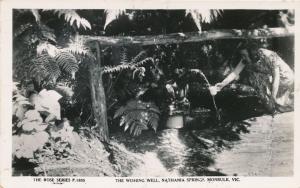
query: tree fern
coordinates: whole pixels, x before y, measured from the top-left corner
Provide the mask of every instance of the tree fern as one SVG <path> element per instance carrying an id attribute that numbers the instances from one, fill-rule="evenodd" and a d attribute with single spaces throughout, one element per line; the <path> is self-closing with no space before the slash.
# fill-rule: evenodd
<path id="1" fill-rule="evenodd" d="M 155 130 L 156 131 L 158 126 L 159 116 L 160 112 L 158 108 L 154 103 L 148 102 L 144 102 L 137 100 L 134 99 L 127 102 L 126 106 L 121 106 L 115 113 L 114 118 L 117 118 L 121 117 L 120 124 L 120 126 L 124 126 L 124 131 L 128 131 L 128 128 L 131 135 L 136 136 L 140 135 L 143 130 L 148 130 L 149 127 Z"/>

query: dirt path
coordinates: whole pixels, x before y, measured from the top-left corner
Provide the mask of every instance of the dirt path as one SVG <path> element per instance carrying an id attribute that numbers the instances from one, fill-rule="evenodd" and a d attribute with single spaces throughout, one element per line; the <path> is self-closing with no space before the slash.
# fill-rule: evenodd
<path id="1" fill-rule="evenodd" d="M 269 116 L 258 117 L 249 128 L 250 133 L 241 135 L 241 140 L 235 143 L 232 149 L 225 150 L 215 156 L 215 163 L 211 168 L 219 171 L 228 175 L 251 176 L 293 176 L 293 119 L 294 112 L 279 114 L 273 118 Z"/>

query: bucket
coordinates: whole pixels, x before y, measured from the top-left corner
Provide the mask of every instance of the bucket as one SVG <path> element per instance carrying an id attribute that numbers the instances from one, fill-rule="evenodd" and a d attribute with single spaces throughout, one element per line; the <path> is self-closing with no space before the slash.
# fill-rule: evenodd
<path id="1" fill-rule="evenodd" d="M 179 115 L 174 115 L 169 117 L 166 123 L 166 127 L 172 129 L 178 129 L 183 128 L 184 122 L 183 115 L 177 114 Z"/>

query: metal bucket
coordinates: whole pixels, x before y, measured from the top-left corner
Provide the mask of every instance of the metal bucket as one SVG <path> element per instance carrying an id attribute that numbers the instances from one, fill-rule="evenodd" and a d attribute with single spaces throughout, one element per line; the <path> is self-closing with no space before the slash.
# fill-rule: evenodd
<path id="1" fill-rule="evenodd" d="M 179 114 L 178 115 L 174 115 L 169 117 L 166 123 L 166 127 L 172 129 L 178 129 L 183 128 L 184 124 L 184 120 L 183 115 Z"/>

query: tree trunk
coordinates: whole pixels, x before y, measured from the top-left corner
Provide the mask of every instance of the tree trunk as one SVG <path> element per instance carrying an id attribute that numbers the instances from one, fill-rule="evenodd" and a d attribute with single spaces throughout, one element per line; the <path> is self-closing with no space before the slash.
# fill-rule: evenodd
<path id="1" fill-rule="evenodd" d="M 101 141 L 105 142 L 109 142 L 109 136 L 107 118 L 107 111 L 106 102 L 105 91 L 103 85 L 102 79 L 101 62 L 101 52 L 99 43 L 97 41 L 96 48 L 97 52 L 96 57 L 96 62 L 92 62 L 89 67 L 90 79 L 90 88 L 92 103 L 94 117 L 99 131 L 98 133 Z"/>

